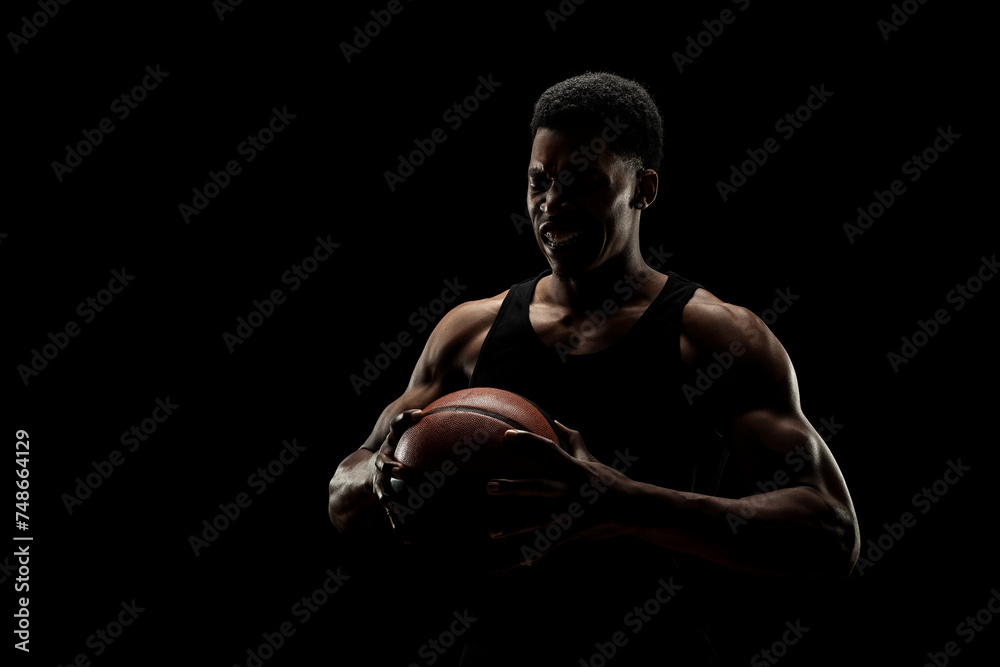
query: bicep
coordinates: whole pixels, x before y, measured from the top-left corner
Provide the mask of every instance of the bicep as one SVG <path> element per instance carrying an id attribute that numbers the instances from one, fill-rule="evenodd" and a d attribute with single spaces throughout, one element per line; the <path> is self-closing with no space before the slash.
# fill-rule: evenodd
<path id="1" fill-rule="evenodd" d="M 736 416 L 729 425 L 728 436 L 730 447 L 745 483 L 752 493 L 771 491 L 783 488 L 806 487 L 840 502 L 846 502 L 846 488 L 832 453 L 817 431 L 801 412 L 778 408 L 758 407 Z"/>
<path id="2" fill-rule="evenodd" d="M 422 409 L 431 402 L 446 393 L 444 381 L 448 374 L 446 369 L 439 367 L 445 362 L 435 354 L 429 339 L 416 364 L 407 387 L 403 394 L 387 406 L 380 415 L 371 433 L 361 448 L 373 451 L 378 451 L 389 432 L 392 420 L 402 412 L 413 409 Z"/>
<path id="3" fill-rule="evenodd" d="M 801 411 L 798 385 L 793 366 L 785 349 L 761 320 L 747 310 L 739 310 L 722 328 L 728 340 L 739 340 L 743 351 L 734 361 L 730 376 L 721 382 L 717 415 L 719 430 L 724 434 L 745 482 L 753 493 L 781 488 L 804 487 L 814 490 L 825 499 L 847 506 L 851 504 L 845 483 L 832 453 L 817 431 Z"/>
<path id="4" fill-rule="evenodd" d="M 803 518 L 811 525 L 821 525 L 834 530 L 841 548 L 856 548 L 858 525 L 853 503 L 845 480 L 831 451 L 815 429 L 801 413 L 759 408 L 738 416 L 731 426 L 731 447 L 741 468 L 749 496 L 764 493 L 786 516 Z M 855 538 L 848 537 L 853 530 Z"/>
<path id="5" fill-rule="evenodd" d="M 468 382 L 465 373 L 470 345 L 473 339 L 475 321 L 470 322 L 468 317 L 463 315 L 463 309 L 460 305 L 445 315 L 430 335 L 415 365 L 406 389 L 401 396 L 388 405 L 380 415 L 371 433 L 361 448 L 377 452 L 388 433 L 392 420 L 403 411 L 423 408 L 434 400 Z"/>

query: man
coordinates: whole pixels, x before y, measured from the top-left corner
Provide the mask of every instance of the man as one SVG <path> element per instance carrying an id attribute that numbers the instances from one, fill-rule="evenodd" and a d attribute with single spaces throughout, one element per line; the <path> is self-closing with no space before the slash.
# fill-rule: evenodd
<path id="1" fill-rule="evenodd" d="M 330 518 L 343 533 L 383 534 L 402 526 L 388 479 L 407 475 L 392 453 L 402 431 L 420 419 L 420 409 L 438 397 L 465 386 L 494 386 L 520 393 L 543 407 L 561 423 L 567 447 L 520 431 L 507 432 L 508 443 L 540 459 L 550 471 L 544 479 L 492 480 L 484 491 L 500 499 L 516 499 L 518 509 L 485 518 L 483 528 L 495 539 L 519 545 L 523 567 L 482 583 L 481 614 L 504 610 L 474 629 L 461 653 L 463 664 L 570 664 L 648 664 L 654 659 L 673 664 L 701 664 L 712 656 L 691 606 L 696 594 L 678 569 L 678 560 L 705 561 L 740 571 L 783 576 L 837 578 L 849 575 L 858 554 L 858 528 L 849 491 L 831 452 L 801 411 L 795 374 L 785 350 L 759 318 L 675 274 L 657 271 L 640 253 L 639 216 L 657 199 L 663 123 L 652 99 L 641 85 L 611 74 L 590 73 L 555 84 L 539 98 L 531 124 L 527 201 L 536 240 L 551 270 L 492 298 L 460 304 L 446 315 L 431 334 L 404 393 L 384 410 L 365 444 L 341 463 L 330 484 Z M 771 491 L 737 499 L 711 495 L 725 454 L 732 456 L 750 489 L 756 481 L 783 481 Z M 693 377 L 714 363 L 711 387 L 692 392 Z"/>

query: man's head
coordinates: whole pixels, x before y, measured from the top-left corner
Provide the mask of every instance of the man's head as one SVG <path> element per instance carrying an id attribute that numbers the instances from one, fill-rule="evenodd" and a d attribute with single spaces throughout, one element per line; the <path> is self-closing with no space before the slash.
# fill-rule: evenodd
<path id="1" fill-rule="evenodd" d="M 535 103 L 530 128 L 532 139 L 540 128 L 555 130 L 601 129 L 611 121 L 625 128 L 609 145 L 609 150 L 626 159 L 637 169 L 659 170 L 663 155 L 663 123 L 656 104 L 645 88 L 635 81 L 607 72 L 589 72 L 565 80 L 548 88 Z"/>
<path id="2" fill-rule="evenodd" d="M 649 93 L 637 83 L 609 73 L 588 73 L 556 84 L 543 93 L 536 104 L 531 126 L 533 141 L 528 170 L 527 202 L 539 246 L 558 277 L 573 278 L 611 262 L 628 264 L 638 251 L 638 213 L 654 201 L 658 184 L 656 171 L 662 158 L 662 120 Z"/>

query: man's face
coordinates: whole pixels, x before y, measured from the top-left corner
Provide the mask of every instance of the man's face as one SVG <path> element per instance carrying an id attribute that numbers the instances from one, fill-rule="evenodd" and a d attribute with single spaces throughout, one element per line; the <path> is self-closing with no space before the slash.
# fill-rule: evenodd
<path id="1" fill-rule="evenodd" d="M 636 171 L 610 149 L 601 136 L 601 131 L 569 131 L 540 128 L 535 135 L 529 160 L 527 202 L 538 244 L 556 276 L 571 278 L 601 265 L 609 259 L 627 251 L 634 234 L 638 233 L 637 212 L 629 207 L 637 192 Z"/>

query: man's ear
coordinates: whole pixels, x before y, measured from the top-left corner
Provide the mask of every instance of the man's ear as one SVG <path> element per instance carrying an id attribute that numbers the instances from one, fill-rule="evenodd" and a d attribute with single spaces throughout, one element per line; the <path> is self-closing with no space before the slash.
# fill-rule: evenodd
<path id="1" fill-rule="evenodd" d="M 636 176 L 637 180 L 636 194 L 631 205 L 640 210 L 647 208 L 652 204 L 656 197 L 658 189 L 658 176 L 657 172 L 651 169 L 645 169 L 637 172 Z"/>

